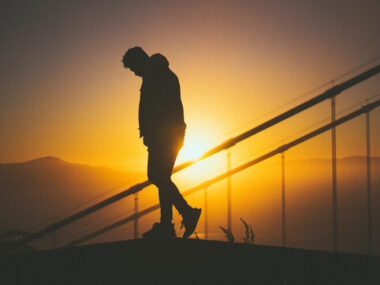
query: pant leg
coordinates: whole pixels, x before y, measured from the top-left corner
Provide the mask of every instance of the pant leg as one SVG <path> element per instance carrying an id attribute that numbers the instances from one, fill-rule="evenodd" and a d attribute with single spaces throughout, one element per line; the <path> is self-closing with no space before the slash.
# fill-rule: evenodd
<path id="1" fill-rule="evenodd" d="M 176 208 L 181 215 L 183 216 L 186 211 L 191 208 L 182 195 L 179 191 L 176 185 L 170 180 L 170 195 L 172 203 Z"/>
<path id="2" fill-rule="evenodd" d="M 172 205 L 174 204 L 178 211 L 182 214 L 190 207 L 179 191 L 175 184 L 171 180 L 171 176 L 173 167 L 179 150 L 176 145 L 173 144 L 167 143 L 149 146 L 148 151 L 149 151 L 148 162 L 148 177 L 151 182 L 158 187 L 161 212 L 161 222 L 167 223 L 172 221 Z"/>
<path id="3" fill-rule="evenodd" d="M 167 161 L 163 155 L 159 148 L 150 147 L 148 157 L 148 178 L 158 189 L 159 198 L 161 214 L 161 223 L 171 223 L 172 219 L 172 202 L 169 193 L 170 189 L 169 184 L 170 176 L 170 172 L 168 172 L 169 167 Z"/>

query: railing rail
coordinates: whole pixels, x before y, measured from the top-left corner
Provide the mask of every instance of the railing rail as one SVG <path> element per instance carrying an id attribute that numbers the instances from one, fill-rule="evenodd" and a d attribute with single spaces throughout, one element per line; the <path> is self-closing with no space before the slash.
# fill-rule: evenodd
<path id="1" fill-rule="evenodd" d="M 340 84 L 334 86 L 328 89 L 324 92 L 305 102 L 300 104 L 293 108 L 237 136 L 227 140 L 206 152 L 196 160 L 188 161 L 177 166 L 173 169 L 173 173 L 180 171 L 196 163 L 221 151 L 230 148 L 239 142 L 248 138 L 301 112 L 325 100 L 333 97 L 339 94 L 343 91 L 379 73 L 380 71 L 380 64 Z M 55 231 L 75 221 L 130 195 L 138 192 L 151 184 L 148 180 L 135 185 L 113 196 L 74 214 L 62 220 L 47 226 L 40 230 L 27 236 L 18 242 L 18 244 L 23 244 L 42 237 L 47 234 Z"/>
<path id="2" fill-rule="evenodd" d="M 241 171 L 246 169 L 278 154 L 284 153 L 285 151 L 329 130 L 348 121 L 353 119 L 362 114 L 367 114 L 372 110 L 380 105 L 380 99 L 364 106 L 359 109 L 348 114 L 339 119 L 325 125 L 300 137 L 273 150 L 261 156 L 230 170 L 223 173 L 192 188 L 183 192 L 182 195 L 186 196 L 198 191 L 206 188 Z M 66 244 L 66 246 L 71 246 L 78 245 L 91 239 L 139 218 L 160 208 L 158 203 L 141 211 L 113 223 L 101 229 L 97 230 L 82 237 L 74 240 Z"/>

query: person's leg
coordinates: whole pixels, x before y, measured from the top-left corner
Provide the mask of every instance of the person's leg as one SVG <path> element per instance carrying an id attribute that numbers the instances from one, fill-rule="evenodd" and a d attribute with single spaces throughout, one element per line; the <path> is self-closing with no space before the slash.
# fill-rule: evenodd
<path id="1" fill-rule="evenodd" d="M 176 186 L 171 180 L 172 171 L 179 149 L 176 144 L 162 143 L 149 147 L 148 172 L 148 177 L 150 181 L 158 187 L 161 211 L 161 223 L 167 225 L 172 225 L 172 207 L 173 203 L 183 218 L 182 224 L 185 228 L 184 237 L 190 236 L 194 231 L 199 219 L 201 213 L 201 209 L 191 208 L 181 194 Z"/>
<path id="2" fill-rule="evenodd" d="M 164 174 L 165 179 L 164 183 L 168 190 L 168 194 L 172 205 L 174 205 L 180 214 L 183 215 L 187 210 L 191 209 L 191 208 L 186 201 L 176 186 L 171 179 L 172 172 L 179 150 L 178 144 L 175 139 L 173 143 L 169 143 L 162 149 L 163 151 L 161 152 L 163 156 L 162 161 L 162 168 L 165 173 Z"/>
<path id="3" fill-rule="evenodd" d="M 172 170 L 178 153 L 177 149 L 169 144 L 161 146 L 154 146 L 149 148 L 148 169 L 148 179 L 159 188 L 159 198 L 161 210 L 161 222 L 170 223 L 172 219 L 172 206 L 173 204 L 182 216 L 187 210 L 191 208 L 181 194 L 176 186 L 171 179 Z"/>
<path id="4" fill-rule="evenodd" d="M 170 179 L 169 184 L 169 193 L 172 204 L 174 204 L 174 205 L 178 211 L 182 216 L 186 213 L 185 212 L 191 208 L 190 206 L 179 191 L 176 185 Z"/>
<path id="5" fill-rule="evenodd" d="M 181 223 L 181 229 L 184 225 L 185 231 L 183 237 L 186 238 L 190 236 L 194 231 L 198 222 L 199 218 L 201 214 L 201 209 L 196 208 L 192 208 L 186 201 L 183 197 L 174 183 L 170 180 L 170 196 L 174 205 L 183 218 L 182 222 Z"/>
<path id="6" fill-rule="evenodd" d="M 170 177 L 168 173 L 169 168 L 165 159 L 165 155 L 160 147 L 155 147 L 153 146 L 149 148 L 148 163 L 148 178 L 158 189 L 159 198 L 161 214 L 161 223 L 166 224 L 171 223 L 172 219 L 172 200 L 169 193 L 170 191 Z"/>
<path id="7" fill-rule="evenodd" d="M 172 205 L 171 201 L 170 196 L 168 192 L 169 187 L 167 181 L 166 184 L 162 178 L 166 176 L 161 172 L 161 165 L 162 157 L 161 159 L 160 149 L 150 148 L 149 147 L 148 167 L 148 177 L 151 182 L 158 187 L 159 197 L 161 212 L 161 219 L 160 223 L 154 223 L 152 229 L 142 234 L 144 238 L 175 238 L 176 236 L 174 226 L 171 221 L 172 221 Z"/>

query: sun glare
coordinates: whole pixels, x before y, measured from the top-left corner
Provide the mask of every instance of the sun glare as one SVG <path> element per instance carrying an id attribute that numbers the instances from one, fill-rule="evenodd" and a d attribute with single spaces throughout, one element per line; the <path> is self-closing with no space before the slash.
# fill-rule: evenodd
<path id="1" fill-rule="evenodd" d="M 190 160 L 195 160 L 199 158 L 202 154 L 208 150 L 212 146 L 209 143 L 200 137 L 196 137 L 194 138 L 190 138 L 186 139 L 183 147 L 180 152 L 178 156 L 178 162 L 184 162 Z"/>
<path id="2" fill-rule="evenodd" d="M 184 162 L 197 160 L 200 156 L 210 149 L 218 144 L 218 140 L 215 134 L 215 128 L 212 132 L 203 127 L 197 127 L 186 133 L 184 145 L 180 151 L 176 162 L 176 166 Z M 179 177 L 186 187 L 194 186 L 194 183 L 199 183 L 214 176 L 218 173 L 220 173 L 225 166 L 225 162 L 221 163 L 219 156 L 213 156 L 200 162 L 179 173 Z"/>
<path id="3" fill-rule="evenodd" d="M 220 161 L 221 157 L 213 156 L 194 165 L 182 172 L 181 171 L 180 177 L 185 184 L 189 187 L 194 185 L 211 178 L 217 174 L 223 171 L 225 164 Z M 178 156 L 177 165 L 190 160 L 196 160 L 204 153 L 217 144 L 211 142 L 211 138 L 208 141 L 207 136 L 190 136 L 185 139 L 185 143 Z M 185 183 L 189 183 L 188 185 Z"/>

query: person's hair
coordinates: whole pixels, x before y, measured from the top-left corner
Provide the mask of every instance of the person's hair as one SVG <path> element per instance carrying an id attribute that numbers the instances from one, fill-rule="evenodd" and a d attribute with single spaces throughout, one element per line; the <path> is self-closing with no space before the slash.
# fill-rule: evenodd
<path id="1" fill-rule="evenodd" d="M 127 67 L 133 66 L 138 62 L 144 61 L 148 59 L 149 57 L 148 55 L 141 47 L 137 46 L 127 50 L 123 57 L 122 61 L 125 67 L 129 68 Z"/>

